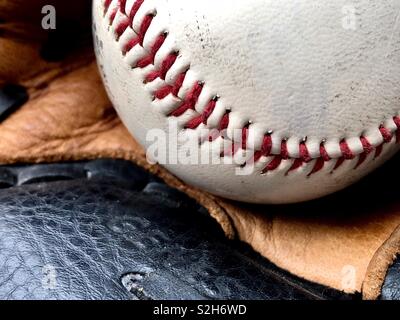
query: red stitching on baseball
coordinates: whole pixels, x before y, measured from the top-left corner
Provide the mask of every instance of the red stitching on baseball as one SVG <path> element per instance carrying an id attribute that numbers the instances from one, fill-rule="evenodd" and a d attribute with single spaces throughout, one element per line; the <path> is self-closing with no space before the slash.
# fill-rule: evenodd
<path id="1" fill-rule="evenodd" d="M 165 41 L 166 37 L 165 35 L 160 35 L 162 36 L 159 36 L 154 44 L 151 49 L 150 54 L 142 59 L 137 63 L 137 67 L 142 68 L 144 68 L 148 66 L 149 65 L 153 65 L 155 57 L 158 51 L 161 47 Z"/>
<path id="2" fill-rule="evenodd" d="M 287 171 L 286 175 L 287 175 L 291 172 L 296 170 L 303 166 L 304 162 L 302 159 L 295 159 L 293 164 L 289 170 Z"/>
<path id="3" fill-rule="evenodd" d="M 247 142 L 249 131 L 249 125 L 245 126 L 242 130 L 242 149 L 245 150 L 247 149 Z"/>
<path id="4" fill-rule="evenodd" d="M 275 170 L 281 165 L 282 161 L 282 157 L 280 156 L 275 156 L 271 162 L 262 170 L 262 174 L 265 174 L 271 171 L 273 171 Z"/>
<path id="5" fill-rule="evenodd" d="M 386 128 L 382 126 L 380 127 L 380 131 L 383 137 L 384 141 L 384 143 L 390 143 L 392 141 L 393 137 L 392 133 Z"/>
<path id="6" fill-rule="evenodd" d="M 355 158 L 355 156 L 351 150 L 348 144 L 345 140 L 342 140 L 340 143 L 340 147 L 342 155 L 345 160 L 351 160 Z"/>
<path id="7" fill-rule="evenodd" d="M 312 170 L 308 175 L 309 176 L 311 176 L 322 170 L 325 164 L 325 160 L 322 158 L 318 158 Z"/>
<path id="8" fill-rule="evenodd" d="M 281 156 L 283 160 L 287 160 L 290 159 L 290 158 L 287 146 L 287 141 L 285 140 L 283 140 L 281 144 Z"/>
<path id="9" fill-rule="evenodd" d="M 312 161 L 312 159 L 310 155 L 307 147 L 305 142 L 301 142 L 299 146 L 299 158 L 294 160 L 294 162 L 293 164 L 286 174 L 287 175 L 291 172 L 296 170 L 300 168 L 306 163 L 308 163 Z"/>
<path id="10" fill-rule="evenodd" d="M 105 0 L 104 5 L 104 14 L 107 12 L 112 2 L 112 0 Z"/>
<path id="11" fill-rule="evenodd" d="M 225 113 L 221 120 L 218 128 L 220 132 L 221 131 L 225 130 L 229 127 L 230 119 L 228 111 L 227 113 Z"/>
<path id="12" fill-rule="evenodd" d="M 254 157 L 254 162 L 260 161 L 259 160 L 263 157 L 269 157 L 271 153 L 272 149 L 272 139 L 270 134 L 269 134 L 264 137 L 264 138 L 262 146 L 260 151 L 256 151 Z"/>
<path id="13" fill-rule="evenodd" d="M 368 156 L 372 153 L 374 148 L 373 147 L 367 139 L 363 136 L 360 138 L 363 148 L 364 152 L 360 154 L 358 162 L 355 168 L 357 168 L 365 162 Z"/>
<path id="14" fill-rule="evenodd" d="M 162 63 L 160 69 L 158 70 L 153 71 L 148 74 L 146 78 L 146 82 L 151 82 L 159 78 L 163 80 L 165 80 L 166 75 L 169 70 L 175 62 L 177 58 L 178 54 L 179 53 L 173 53 L 168 55 Z"/>
<path id="15" fill-rule="evenodd" d="M 216 106 L 217 100 L 216 98 L 209 102 L 202 114 L 189 121 L 189 122 L 185 127 L 188 129 L 193 129 L 193 130 L 197 128 L 202 124 L 207 125 L 208 119 L 212 114 Z"/>
<path id="16" fill-rule="evenodd" d="M 199 83 L 196 83 L 186 96 L 183 102 L 177 109 L 170 113 L 170 116 L 177 117 L 183 115 L 186 111 L 195 109 L 195 106 L 202 91 L 203 86 Z"/>
<path id="17" fill-rule="evenodd" d="M 300 158 L 301 158 L 303 162 L 307 163 L 312 161 L 312 159 L 310 155 L 307 147 L 305 142 L 302 142 L 300 145 Z"/>
<path id="18" fill-rule="evenodd" d="M 131 10 L 129 14 L 129 18 L 131 22 L 132 23 L 136 15 L 140 8 L 143 4 L 145 0 L 137 0 L 133 5 Z"/>
<path id="19" fill-rule="evenodd" d="M 186 75 L 186 73 L 181 73 L 177 78 L 174 85 L 168 85 L 162 88 L 155 92 L 155 96 L 156 98 L 161 100 L 165 98 L 170 94 L 171 94 L 176 97 L 177 97 L 180 90 L 184 82 Z"/>
<path id="20" fill-rule="evenodd" d="M 273 141 L 270 132 L 264 136 L 261 149 L 255 151 L 252 161 L 257 162 L 264 157 L 274 157 L 262 171 L 264 174 L 278 169 L 284 160 L 294 161 L 286 174 L 301 168 L 305 163 L 309 163 L 315 160 L 315 164 L 308 176 L 312 176 L 322 170 L 327 162 L 334 160 L 329 155 L 325 147 L 325 141 L 320 144 L 320 156 L 313 159 L 305 142 L 299 143 L 299 158 L 292 158 L 288 150 L 287 141 L 282 139 L 280 153 L 272 156 Z M 384 142 L 374 147 L 365 136 L 361 136 L 360 140 L 363 147 L 363 152 L 355 155 L 345 138 L 339 144 L 341 156 L 337 158 L 333 171 L 337 170 L 347 161 L 353 160 L 358 157 L 357 168 L 365 162 L 369 155 L 375 151 L 374 159 L 382 154 L 384 145 L 390 143 L 395 136 L 397 143 L 400 143 L 400 116 L 394 116 L 393 121 L 397 127 L 395 133 L 381 124 L 379 129 Z M 196 112 L 195 108 L 205 83 L 196 82 L 183 99 L 178 96 L 186 78 L 187 71 L 178 75 L 172 85 L 167 84 L 154 92 L 154 98 L 161 100 L 171 95 L 181 100 L 181 104 L 168 115 L 174 117 L 179 117 L 191 109 Z M 119 0 L 116 6 L 112 8 L 112 0 L 104 0 L 104 16 L 109 12 L 109 25 L 113 24 L 118 12 L 126 17 L 115 28 L 115 34 L 118 40 L 129 27 L 133 27 L 133 20 L 146 0 L 136 0 L 129 12 L 126 12 L 126 0 Z M 121 52 L 125 55 L 136 46 L 143 46 L 146 34 L 154 19 L 155 15 L 149 14 L 142 19 L 139 29 L 134 38 L 128 40 Z M 173 52 L 165 57 L 158 69 L 154 69 L 145 76 L 145 83 L 153 82 L 157 79 L 165 80 L 167 74 L 178 58 L 179 53 Z M 213 98 L 206 106 L 204 111 L 187 122 L 184 128 L 195 130 L 202 124 L 207 125 L 208 120 L 216 109 L 218 98 Z M 148 66 L 155 65 L 155 58 L 169 34 L 165 33 L 158 36 L 146 56 L 138 61 L 135 67 L 143 69 Z M 221 157 L 235 154 L 240 147 L 246 151 L 250 128 L 247 124 L 242 130 L 242 140 L 241 145 L 232 141 L 232 146 L 221 153 Z M 220 137 L 225 138 L 225 132 L 230 123 L 230 111 L 227 111 L 221 119 L 217 127 Z M 214 141 L 215 137 L 210 137 L 210 141 Z"/>

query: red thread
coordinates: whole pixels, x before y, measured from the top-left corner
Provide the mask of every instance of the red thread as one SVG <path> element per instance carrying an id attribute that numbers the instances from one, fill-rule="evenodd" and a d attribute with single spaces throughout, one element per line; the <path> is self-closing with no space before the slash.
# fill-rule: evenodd
<path id="1" fill-rule="evenodd" d="M 331 160 L 331 159 L 328 153 L 327 152 L 325 147 L 324 144 L 321 144 L 320 148 L 320 152 L 321 156 L 325 162 L 327 162 Z"/>
<path id="2" fill-rule="evenodd" d="M 324 143 L 321 143 L 320 148 L 320 153 L 321 157 L 317 159 L 317 160 L 312 171 L 310 172 L 308 176 L 312 176 L 312 175 L 317 173 L 323 169 L 325 165 L 325 162 L 327 162 L 331 160 L 330 156 L 328 154 L 324 145 Z"/>
<path id="3" fill-rule="evenodd" d="M 314 174 L 315 174 L 323 169 L 325 164 L 325 160 L 321 157 L 322 158 L 318 158 L 314 166 L 312 171 L 308 174 L 309 177 L 313 175 Z"/>
<path id="4" fill-rule="evenodd" d="M 305 142 L 301 143 L 299 148 L 300 150 L 300 157 L 302 160 L 303 161 L 307 163 L 311 161 L 312 161 L 312 159 L 310 155 L 307 147 Z"/>
<path id="5" fill-rule="evenodd" d="M 247 126 L 242 129 L 242 149 L 245 150 L 247 149 L 247 142 L 249 131 L 249 127 Z"/>
<path id="6" fill-rule="evenodd" d="M 364 152 L 365 153 L 368 155 L 369 154 L 373 151 L 373 147 L 369 141 L 364 136 L 363 135 L 360 139 L 363 146 Z"/>
<path id="7" fill-rule="evenodd" d="M 202 123 L 202 118 L 203 117 L 199 116 L 197 117 L 196 117 L 188 122 L 185 126 L 186 129 L 191 129 L 193 130 L 199 127 Z"/>
<path id="8" fill-rule="evenodd" d="M 190 121 L 189 122 L 186 126 L 186 128 L 191 129 L 196 129 L 200 124 L 204 124 L 207 125 L 208 118 L 210 117 L 214 110 L 216 106 L 216 100 L 211 100 L 207 106 L 206 107 L 203 113 Z"/>
<path id="9" fill-rule="evenodd" d="M 105 0 L 104 5 L 105 9 L 104 7 L 104 13 L 105 15 L 108 10 L 112 2 L 112 0 Z"/>
<path id="10" fill-rule="evenodd" d="M 159 78 L 163 80 L 165 80 L 166 75 L 169 70 L 175 62 L 177 58 L 177 53 L 173 53 L 173 54 L 168 55 L 166 59 L 162 62 L 160 70 L 157 70 L 152 72 L 148 74 L 146 78 L 146 82 L 151 82 Z"/>
<path id="11" fill-rule="evenodd" d="M 275 156 L 272 161 L 266 166 L 262 172 L 262 174 L 264 174 L 270 171 L 273 171 L 277 169 L 280 165 L 282 161 L 282 157 L 280 156 Z"/>
<path id="12" fill-rule="evenodd" d="M 170 94 L 174 95 L 173 96 L 177 97 L 186 77 L 186 73 L 181 73 L 177 78 L 174 85 L 168 85 L 162 88 L 155 92 L 155 97 L 159 99 L 163 99 L 169 95 Z"/>
<path id="13" fill-rule="evenodd" d="M 127 20 L 125 20 L 119 24 L 116 29 L 115 32 L 117 36 L 117 39 L 119 39 L 129 26 L 129 21 Z"/>
<path id="14" fill-rule="evenodd" d="M 367 158 L 370 153 L 372 153 L 373 149 L 373 147 L 368 140 L 368 139 L 363 136 L 360 139 L 363 146 L 363 150 L 364 150 L 362 154 L 360 154 L 358 162 L 355 168 L 357 168 L 363 164 Z"/>
<path id="15" fill-rule="evenodd" d="M 217 101 L 215 100 L 211 100 L 205 109 L 201 116 L 202 118 L 202 122 L 206 125 L 209 118 L 214 111 L 216 106 Z"/>
<path id="16" fill-rule="evenodd" d="M 230 120 L 229 115 L 229 113 L 225 113 L 221 120 L 220 125 L 219 123 L 219 128 L 217 128 L 221 131 L 226 130 L 228 128 Z"/>
<path id="17" fill-rule="evenodd" d="M 380 129 L 379 129 L 381 133 L 385 143 L 390 143 L 393 138 L 393 136 L 391 132 L 386 128 L 382 126 L 381 125 Z"/>
<path id="18" fill-rule="evenodd" d="M 151 24 L 153 19 L 153 16 L 151 15 L 147 15 L 144 19 L 140 27 L 139 34 L 138 34 L 140 41 L 140 45 L 143 46 L 143 44 L 144 38 L 147 32 L 147 31 Z"/>
<path id="19" fill-rule="evenodd" d="M 133 24 L 133 21 L 136 15 L 140 8 L 143 4 L 145 0 L 137 0 L 133 5 L 131 10 L 129 14 L 129 19 Z"/>
<path id="20" fill-rule="evenodd" d="M 368 156 L 369 155 L 365 153 L 361 153 L 363 154 L 360 154 L 358 162 L 355 168 L 356 169 L 362 165 L 366 160 Z"/>
<path id="21" fill-rule="evenodd" d="M 234 156 L 239 149 L 239 145 L 234 143 L 235 142 L 232 142 L 230 147 L 224 150 L 222 154 L 221 153 L 221 157 L 232 156 L 230 157 Z"/>
<path id="22" fill-rule="evenodd" d="M 255 163 L 259 161 L 262 157 L 263 156 L 261 151 L 257 151 L 254 153 L 253 162 Z"/>
<path id="23" fill-rule="evenodd" d="M 115 19 L 118 12 L 118 8 L 114 8 L 111 13 L 110 16 L 110 25 L 112 25 Z"/>
<path id="24" fill-rule="evenodd" d="M 155 95 L 156 98 L 161 100 L 165 98 L 172 93 L 173 87 L 174 86 L 167 85 L 157 90 L 154 95 Z"/>
<path id="25" fill-rule="evenodd" d="M 122 13 L 125 14 L 126 14 L 126 9 L 125 11 L 126 7 L 126 0 L 119 0 L 119 7 Z"/>
<path id="26" fill-rule="evenodd" d="M 337 161 L 335 166 L 333 170 L 334 171 L 336 170 L 343 165 L 346 159 L 345 157 L 340 157 Z"/>
<path id="27" fill-rule="evenodd" d="M 287 147 L 287 141 L 285 140 L 283 140 L 281 144 L 281 158 L 284 160 L 286 160 L 290 158 L 290 157 Z"/>
<path id="28" fill-rule="evenodd" d="M 272 143 L 272 138 L 270 134 L 266 134 L 264 138 L 261 150 L 262 155 L 268 157 L 266 156 L 270 156 L 272 149 L 273 144 Z"/>
<path id="29" fill-rule="evenodd" d="M 351 160 L 355 158 L 355 156 L 354 154 L 351 150 L 348 144 L 345 140 L 342 140 L 340 143 L 340 147 L 342 155 L 345 160 Z"/>
<path id="30" fill-rule="evenodd" d="M 289 173 L 298 169 L 303 166 L 304 163 L 307 163 L 312 161 L 312 159 L 310 155 L 307 147 L 305 142 L 301 142 L 299 148 L 299 153 L 300 158 L 294 160 L 294 161 L 291 167 L 286 174 L 290 174 Z"/>
<path id="31" fill-rule="evenodd" d="M 161 47 L 165 41 L 165 35 L 160 35 L 155 42 L 150 51 L 150 54 L 139 61 L 138 60 L 137 67 L 142 68 L 144 68 L 148 66 L 149 65 L 154 64 L 154 60 L 156 55 L 158 51 Z"/>
<path id="32" fill-rule="evenodd" d="M 193 87 L 191 91 L 187 94 L 185 99 L 181 105 L 175 110 L 169 116 L 178 117 L 182 115 L 187 111 L 196 109 L 195 108 L 195 106 L 200 95 L 203 87 L 198 83 L 196 83 Z"/>
<path id="33" fill-rule="evenodd" d="M 286 174 L 287 175 L 291 172 L 296 170 L 303 166 L 304 162 L 302 159 L 295 159 L 292 166 L 291 167 Z"/>
<path id="34" fill-rule="evenodd" d="M 137 45 L 139 44 L 139 40 L 138 38 L 134 38 L 130 40 L 125 46 L 123 50 L 123 54 L 126 55 L 127 51 L 128 52 Z"/>
<path id="35" fill-rule="evenodd" d="M 260 151 L 256 151 L 254 157 L 254 161 L 256 162 L 260 160 L 262 156 L 263 157 L 269 157 L 271 153 L 272 149 L 272 138 L 270 134 L 268 134 L 264 136 L 264 138 L 263 143 Z"/>

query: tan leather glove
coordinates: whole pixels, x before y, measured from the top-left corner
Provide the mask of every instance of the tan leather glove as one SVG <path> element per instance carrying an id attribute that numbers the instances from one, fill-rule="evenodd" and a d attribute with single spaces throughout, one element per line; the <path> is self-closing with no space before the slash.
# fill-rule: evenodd
<path id="1" fill-rule="evenodd" d="M 278 266 L 308 280 L 348 292 L 362 292 L 365 298 L 373 299 L 379 296 L 381 286 L 387 270 L 400 249 L 400 199 L 388 182 L 398 180 L 400 174 L 395 165 L 399 158 L 394 159 L 390 164 L 360 184 L 332 197 L 305 204 L 286 206 L 251 206 L 220 199 L 185 185 L 162 168 L 147 164 L 143 151 L 123 126 L 107 98 L 97 71 L 91 44 L 90 9 L 92 1 L 0 0 L 0 88 L 10 84 L 17 84 L 27 89 L 29 100 L 0 123 L 0 163 L 69 161 L 109 157 L 131 160 L 163 178 L 169 184 L 187 193 L 208 209 L 210 213 L 221 225 L 228 237 L 243 240 Z M 41 29 L 42 9 L 43 5 L 54 5 L 57 13 L 57 28 L 54 32 Z"/>

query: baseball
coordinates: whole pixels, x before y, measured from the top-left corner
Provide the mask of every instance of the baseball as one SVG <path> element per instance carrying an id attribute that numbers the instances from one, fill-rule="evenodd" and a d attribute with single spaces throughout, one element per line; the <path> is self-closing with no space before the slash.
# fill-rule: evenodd
<path id="1" fill-rule="evenodd" d="M 186 183 L 215 195 L 244 202 L 274 204 L 299 202 L 318 198 L 340 190 L 362 178 L 391 157 L 399 149 L 400 133 L 400 1 L 396 0 L 245 0 L 93 0 L 95 46 L 99 67 L 110 98 L 125 125 L 147 152 L 149 161 L 157 162 Z"/>

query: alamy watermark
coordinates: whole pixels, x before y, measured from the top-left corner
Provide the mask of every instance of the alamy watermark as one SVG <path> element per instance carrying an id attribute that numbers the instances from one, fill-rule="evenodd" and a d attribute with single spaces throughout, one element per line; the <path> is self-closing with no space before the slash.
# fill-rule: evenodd
<path id="1" fill-rule="evenodd" d="M 342 25 L 343 29 L 348 30 L 356 30 L 358 25 L 356 10 L 356 9 L 355 5 L 348 4 L 342 7 L 342 9 L 343 18 L 342 19 Z"/>
<path id="2" fill-rule="evenodd" d="M 149 146 L 146 153 L 148 162 L 152 164 L 171 165 L 235 165 L 236 175 L 250 175 L 254 172 L 255 166 L 255 147 L 249 139 L 243 140 L 243 129 L 230 130 L 229 135 L 235 139 L 229 139 L 227 130 L 222 131 L 215 129 L 181 130 L 176 120 L 170 120 L 168 130 L 152 129 L 147 132 L 146 141 Z"/>
<path id="3" fill-rule="evenodd" d="M 356 291 L 357 279 L 357 270 L 354 266 L 350 265 L 347 265 L 342 268 L 341 273 L 342 278 L 341 283 L 341 289 L 347 292 L 352 292 Z"/>
<path id="4" fill-rule="evenodd" d="M 52 5 L 46 5 L 42 7 L 41 13 L 44 15 L 42 19 L 41 25 L 44 30 L 55 30 L 56 28 L 56 8 Z"/>

